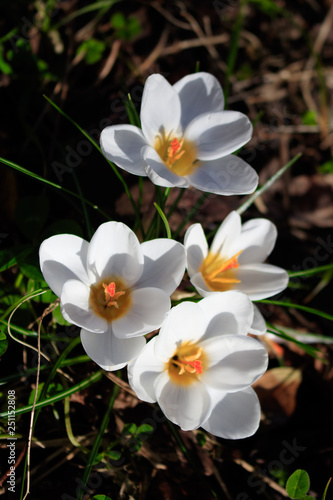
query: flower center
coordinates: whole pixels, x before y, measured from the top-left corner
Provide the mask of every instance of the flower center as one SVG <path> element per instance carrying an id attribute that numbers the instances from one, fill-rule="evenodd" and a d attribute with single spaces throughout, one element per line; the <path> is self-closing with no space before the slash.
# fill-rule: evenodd
<path id="1" fill-rule="evenodd" d="M 180 140 L 176 137 L 171 138 L 169 133 L 168 137 L 164 134 L 156 136 L 154 147 L 162 160 L 171 171 L 180 176 L 191 175 L 199 166 L 199 162 L 196 157 L 197 153 L 196 148 L 194 144 L 182 138 Z"/>
<path id="2" fill-rule="evenodd" d="M 91 284 L 89 302 L 94 312 L 99 316 L 107 320 L 108 323 L 121 317 L 128 311 L 131 305 L 131 298 L 130 294 L 131 290 L 126 288 L 124 283 L 120 278 L 110 277 L 100 281 L 99 283 L 92 285 Z"/>
<path id="3" fill-rule="evenodd" d="M 229 259 L 222 258 L 220 254 L 215 254 L 210 251 L 200 267 L 200 271 L 208 287 L 214 291 L 224 291 L 231 290 L 236 283 L 240 283 L 240 281 L 237 277 L 237 272 L 236 270 L 239 266 L 237 258 L 243 250 L 241 250 Z"/>
<path id="4" fill-rule="evenodd" d="M 167 370 L 170 377 L 173 382 L 180 385 L 186 386 L 197 380 L 197 376 L 201 375 L 207 362 L 207 358 L 202 348 L 195 344 L 188 342 L 179 346 L 174 354 L 166 365 Z"/>

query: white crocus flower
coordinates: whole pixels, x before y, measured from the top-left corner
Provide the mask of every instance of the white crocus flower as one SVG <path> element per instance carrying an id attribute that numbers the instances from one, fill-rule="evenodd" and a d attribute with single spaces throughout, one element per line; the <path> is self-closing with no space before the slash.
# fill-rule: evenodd
<path id="1" fill-rule="evenodd" d="M 170 239 L 156 239 L 140 244 L 135 234 L 124 224 L 117 222 L 106 222 L 99 227 L 89 243 L 80 237 L 68 234 L 52 236 L 43 242 L 40 248 L 40 265 L 44 278 L 54 293 L 59 297 L 62 315 L 68 321 L 81 327 L 81 340 L 84 348 L 89 356 L 104 369 L 111 370 L 121 368 L 137 355 L 146 343 L 143 335 L 159 328 L 171 306 L 170 295 L 177 287 L 183 276 L 185 268 L 185 251 L 183 245 Z"/>
<path id="2" fill-rule="evenodd" d="M 258 218 L 248 221 L 242 225 L 240 216 L 234 211 L 228 215 L 219 228 L 209 249 L 202 226 L 198 223 L 190 226 L 185 235 L 184 242 L 187 254 L 187 268 L 191 282 L 201 296 L 205 297 L 216 292 L 222 292 L 230 290 L 238 290 L 245 293 L 253 300 L 260 300 L 274 295 L 285 289 L 288 283 L 288 274 L 284 269 L 263 262 L 274 248 L 277 236 L 277 231 L 275 225 L 267 219 Z M 254 306 L 254 321 L 249 333 L 262 334 L 266 332 L 266 324 L 264 319 L 256 306 Z"/>
<path id="3" fill-rule="evenodd" d="M 230 439 L 247 438 L 257 430 L 260 420 L 260 405 L 255 392 L 251 386 L 267 369 L 268 356 L 266 350 L 257 340 L 246 335 L 251 324 L 253 315 L 253 308 L 250 299 L 240 292 L 232 291 L 218 294 L 202 299 L 199 303 L 185 302 L 171 309 L 162 325 L 159 334 L 149 341 L 136 359 L 130 362 L 128 366 L 129 383 L 140 399 L 149 402 L 157 402 L 168 419 L 177 424 L 184 430 L 191 430 L 201 427 L 217 436 Z"/>
<path id="4" fill-rule="evenodd" d="M 166 187 L 178 186 L 184 188 L 191 185 L 197 189 L 222 195 L 245 194 L 253 192 L 257 186 L 258 177 L 253 168 L 240 158 L 231 154 L 249 141 L 252 135 L 252 125 L 246 116 L 240 112 L 224 110 L 224 101 L 222 89 L 218 81 L 213 75 L 204 72 L 200 72 L 184 77 L 172 86 L 159 74 L 150 75 L 146 82 L 144 88 L 140 115 L 142 130 L 132 125 L 116 125 L 105 128 L 101 134 L 101 148 L 105 156 L 120 167 L 133 174 L 149 177 L 154 184 Z"/>

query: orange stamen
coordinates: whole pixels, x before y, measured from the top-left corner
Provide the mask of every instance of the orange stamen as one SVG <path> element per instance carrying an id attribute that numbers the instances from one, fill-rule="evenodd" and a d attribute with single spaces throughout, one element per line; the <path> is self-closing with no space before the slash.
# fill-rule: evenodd
<path id="1" fill-rule="evenodd" d="M 241 254 L 242 250 L 227 260 L 222 259 L 218 259 L 208 264 L 205 270 L 205 277 L 211 281 L 218 281 L 222 278 L 217 276 L 223 272 L 232 269 L 238 269 L 239 265 L 237 257 Z M 232 279 L 232 280 L 224 279 L 223 281 L 238 282 L 240 281 Z"/>
<path id="2" fill-rule="evenodd" d="M 182 357 L 184 358 L 179 358 L 176 356 L 172 359 L 172 363 L 180 367 L 178 375 L 181 375 L 185 373 L 185 371 L 194 374 L 194 373 L 201 374 L 203 369 L 202 365 L 202 361 L 198 359 L 201 355 L 202 351 L 202 348 L 198 348 L 197 352 L 192 355 Z"/>

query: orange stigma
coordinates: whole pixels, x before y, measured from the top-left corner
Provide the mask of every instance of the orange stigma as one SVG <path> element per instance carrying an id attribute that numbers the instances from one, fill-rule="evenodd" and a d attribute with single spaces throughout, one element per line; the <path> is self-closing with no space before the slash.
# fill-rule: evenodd
<path id="1" fill-rule="evenodd" d="M 185 152 L 185 150 L 181 150 L 184 142 L 184 138 L 183 140 L 182 138 L 180 142 L 177 138 L 174 138 L 170 143 L 170 145 L 167 150 L 167 162 L 169 166 L 171 166 L 178 160 L 182 157 Z"/>
<path id="2" fill-rule="evenodd" d="M 118 310 L 119 306 L 117 302 L 118 298 L 126 293 L 124 292 L 126 291 L 120 291 L 116 292 L 116 286 L 115 282 L 112 282 L 108 285 L 104 284 L 102 285 L 104 289 L 105 297 L 105 307 L 109 307 L 113 306 L 117 308 Z"/>

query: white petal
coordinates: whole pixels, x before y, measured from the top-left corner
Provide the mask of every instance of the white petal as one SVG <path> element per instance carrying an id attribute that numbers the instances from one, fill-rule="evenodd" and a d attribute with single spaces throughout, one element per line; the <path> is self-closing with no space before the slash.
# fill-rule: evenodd
<path id="1" fill-rule="evenodd" d="M 88 255 L 88 271 L 92 281 L 98 282 L 102 277 L 115 276 L 122 278 L 128 287 L 132 286 L 141 276 L 143 268 L 143 256 L 138 239 L 131 229 L 122 223 L 113 221 L 102 224 L 97 230 L 93 236 L 89 246 Z"/>
<path id="2" fill-rule="evenodd" d="M 254 390 L 250 387 L 244 390 L 234 393 L 226 394 L 216 405 L 207 421 L 200 426 L 215 436 L 227 439 L 242 439 L 253 435 L 258 428 L 260 421 L 260 406 L 258 398 Z"/>
<path id="3" fill-rule="evenodd" d="M 40 266 L 45 280 L 56 295 L 60 297 L 63 286 L 65 282 L 71 279 L 77 279 L 89 286 L 89 281 L 86 269 L 87 251 L 89 246 L 88 242 L 77 236 L 69 234 L 59 234 L 51 237 L 43 241 L 39 249 Z"/>
<path id="4" fill-rule="evenodd" d="M 254 335 L 262 335 L 266 333 L 267 331 L 267 327 L 266 322 L 263 316 L 256 305 L 254 303 L 253 305 L 254 311 L 254 315 L 252 324 L 248 332 Z"/>
<path id="5" fill-rule="evenodd" d="M 227 258 L 231 258 L 234 254 L 232 253 L 234 245 L 239 241 L 239 237 L 241 233 L 241 219 L 237 212 L 232 211 L 225 219 L 218 229 L 213 240 L 211 245 L 210 250 L 213 254 L 218 254 L 220 253 L 222 257 Z"/>
<path id="6" fill-rule="evenodd" d="M 195 143 L 198 151 L 197 156 L 199 160 L 212 160 L 232 153 L 238 149 L 250 140 L 252 135 L 252 126 L 250 121 L 244 114 L 234 111 L 223 111 L 214 113 L 206 113 L 194 119 L 187 127 L 184 134 L 184 139 Z"/>
<path id="7" fill-rule="evenodd" d="M 93 332 L 102 333 L 108 330 L 108 325 L 106 320 L 96 315 L 92 309 L 89 302 L 90 292 L 90 288 L 81 282 L 76 280 L 69 280 L 64 284 L 61 296 L 61 305 L 63 314 L 65 313 L 67 320 L 83 328 Z"/>
<path id="8" fill-rule="evenodd" d="M 160 238 L 154 240 L 148 241 L 141 244 L 141 248 L 144 255 L 144 267 L 142 275 L 136 285 L 136 289 L 148 287 L 153 287 L 162 289 L 169 295 L 171 295 L 183 278 L 185 270 L 185 249 L 183 245 L 173 240 L 164 238 Z"/>
<path id="9" fill-rule="evenodd" d="M 152 403 L 152 402 L 156 402 L 156 397 L 154 387 L 155 380 L 165 368 L 165 363 L 160 360 L 154 353 L 154 347 L 157 337 L 152 338 L 142 350 L 138 357 L 129 363 L 128 368 L 128 378 L 130 386 L 141 400 Z"/>
<path id="10" fill-rule="evenodd" d="M 192 276 L 190 280 L 193 285 L 196 289 L 199 294 L 203 297 L 207 297 L 217 292 L 210 290 L 205 281 L 200 271 Z"/>
<path id="11" fill-rule="evenodd" d="M 156 135 L 165 133 L 167 135 L 175 130 L 175 135 L 179 134 L 180 119 L 181 111 L 180 100 L 178 95 L 174 88 L 168 83 L 162 75 L 156 74 L 152 74 L 146 81 L 143 92 L 141 108 L 141 122 L 143 132 L 149 144 L 153 147 Z"/>
<path id="12" fill-rule="evenodd" d="M 245 265 L 241 265 L 237 270 L 237 278 L 242 282 L 235 284 L 235 288 L 245 293 L 253 300 L 260 300 L 274 295 L 280 292 L 286 288 L 288 284 L 288 275 L 286 271 L 279 267 L 267 264 L 249 264 Z"/>
<path id="13" fill-rule="evenodd" d="M 206 238 L 201 224 L 197 223 L 190 226 L 186 232 L 184 238 L 184 244 L 186 251 L 187 267 L 188 273 L 190 277 L 198 272 L 204 260 L 208 253 L 208 246 Z"/>
<path id="14" fill-rule="evenodd" d="M 101 148 L 103 153 L 107 159 L 113 162 L 121 168 L 135 175 L 146 176 L 144 165 L 140 152 L 142 147 L 148 144 L 141 130 L 137 127 L 130 125 L 121 125 L 109 126 L 102 130 L 100 140 Z"/>
<path id="15" fill-rule="evenodd" d="M 104 369 L 108 371 L 113 371 L 121 368 L 127 365 L 129 361 L 137 357 L 145 346 L 146 342 L 144 337 L 139 337 L 131 339 L 119 339 L 113 335 L 110 327 L 109 330 L 101 334 L 99 334 L 82 329 L 81 332 L 81 342 L 88 356 L 96 363 Z"/>
<path id="16" fill-rule="evenodd" d="M 209 365 L 200 376 L 200 380 L 205 384 L 215 389 L 227 392 L 234 392 L 245 389 L 251 385 L 266 371 L 268 362 L 268 355 L 266 349 L 254 338 L 243 335 L 224 335 L 219 337 L 215 337 L 201 342 L 203 349 L 209 360 Z"/>
<path id="17" fill-rule="evenodd" d="M 185 177 L 182 177 L 172 172 L 164 163 L 154 148 L 147 146 L 142 149 L 141 153 L 145 163 L 145 168 L 146 174 L 153 183 L 160 186 L 167 187 L 188 187 L 189 184 Z"/>
<path id="18" fill-rule="evenodd" d="M 204 113 L 211 112 L 223 111 L 224 107 L 224 98 L 221 86 L 217 79 L 213 75 L 203 72 L 198 72 L 184 77 L 172 86 L 177 92 L 180 98 L 181 104 L 181 121 L 183 129 L 190 123 L 190 121 L 199 115 Z"/>
<path id="19" fill-rule="evenodd" d="M 241 233 L 238 244 L 239 248 L 243 250 L 238 259 L 240 264 L 262 263 L 273 250 L 277 237 L 277 230 L 275 225 L 267 219 L 257 218 L 259 219 L 253 219 L 243 224 Z"/>
<path id="20" fill-rule="evenodd" d="M 204 316 L 201 310 L 196 303 L 185 301 L 171 309 L 162 325 L 158 338 L 155 345 L 155 355 L 167 362 L 173 355 L 177 348 L 183 342 L 196 342 L 201 338 L 204 333 L 205 327 Z"/>
<path id="21" fill-rule="evenodd" d="M 113 333 L 120 338 L 128 338 L 145 334 L 151 332 L 160 327 L 165 317 L 171 306 L 170 297 L 163 291 L 157 288 L 143 288 L 135 290 L 131 293 L 131 299 L 132 303 L 130 308 L 125 315 L 112 322 Z"/>
<path id="22" fill-rule="evenodd" d="M 245 335 L 247 334 L 252 324 L 254 311 L 253 304 L 247 295 L 236 291 L 228 291 L 224 292 L 216 292 L 198 302 L 199 306 L 203 312 L 207 326 L 204 339 L 222 335 L 236 334 Z"/>
<path id="23" fill-rule="evenodd" d="M 192 430 L 198 428 L 210 415 L 212 407 L 212 403 L 209 395 L 205 387 L 198 381 L 193 382 L 192 384 L 186 387 L 173 383 L 170 379 L 167 372 L 165 370 L 155 381 L 154 387 L 158 403 L 168 419 L 180 426 L 184 430 Z"/>
<path id="24" fill-rule="evenodd" d="M 187 178 L 192 186 L 198 189 L 209 192 L 227 196 L 231 195 L 252 193 L 256 188 L 258 184 L 258 175 L 252 167 L 239 157 L 234 155 L 228 155 L 226 156 L 212 160 L 200 161 L 200 165 L 193 174 L 189 175 Z"/>

